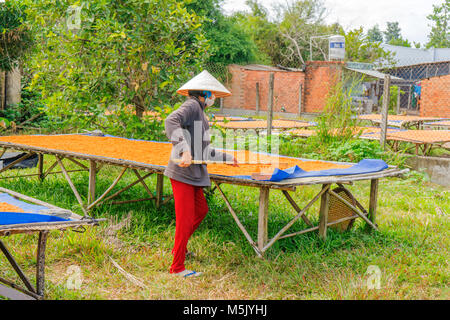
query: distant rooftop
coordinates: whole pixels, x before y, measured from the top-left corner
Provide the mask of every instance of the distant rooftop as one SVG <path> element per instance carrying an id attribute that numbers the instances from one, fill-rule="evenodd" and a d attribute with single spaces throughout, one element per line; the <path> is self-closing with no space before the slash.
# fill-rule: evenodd
<path id="1" fill-rule="evenodd" d="M 422 49 L 391 45 L 387 44 L 381 44 L 381 46 L 384 50 L 396 53 L 394 58 L 397 62 L 394 67 L 400 67 L 428 63 L 450 61 L 450 48 L 438 48 Z"/>

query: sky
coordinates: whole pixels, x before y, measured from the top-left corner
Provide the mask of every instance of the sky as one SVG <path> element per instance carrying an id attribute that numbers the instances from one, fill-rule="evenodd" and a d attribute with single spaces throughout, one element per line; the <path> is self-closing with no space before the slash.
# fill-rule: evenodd
<path id="1" fill-rule="evenodd" d="M 373 1 L 361 0 L 324 0 L 325 6 L 328 10 L 328 14 L 326 18 L 325 22 L 329 23 L 338 22 L 343 26 L 346 31 L 363 26 L 365 31 L 377 24 L 383 32 L 386 27 L 386 22 L 391 22 L 398 21 L 401 29 L 401 35 L 412 43 L 419 42 L 423 45 L 428 41 L 427 37 L 431 29 L 429 26 L 430 21 L 425 17 L 433 12 L 433 5 L 441 5 L 445 0 L 377 0 Z M 244 0 L 224 0 L 223 7 L 228 14 L 238 10 L 248 10 Z M 258 0 L 271 12 L 272 5 L 282 3 L 286 3 L 286 0 Z"/>

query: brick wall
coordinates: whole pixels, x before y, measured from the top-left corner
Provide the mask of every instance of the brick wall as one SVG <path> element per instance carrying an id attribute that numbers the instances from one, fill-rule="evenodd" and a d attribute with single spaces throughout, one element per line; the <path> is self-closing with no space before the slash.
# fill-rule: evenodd
<path id="1" fill-rule="evenodd" d="M 420 115 L 423 116 L 439 117 L 446 118 L 450 118 L 450 75 L 443 76 L 439 76 L 426 79 L 421 81 Z"/>
<path id="2" fill-rule="evenodd" d="M 224 104 L 225 108 L 252 110 L 256 110 L 256 96 L 257 92 L 256 87 L 259 83 L 260 111 L 267 111 L 268 102 L 269 80 L 270 73 L 274 72 L 274 112 L 281 112 L 283 107 L 286 112 L 291 113 L 298 113 L 299 99 L 299 93 L 300 85 L 304 84 L 305 73 L 300 71 L 274 71 L 250 70 L 240 66 L 230 64 L 229 69 L 231 76 L 231 81 L 227 86 L 233 95 L 224 99 Z"/>
<path id="3" fill-rule="evenodd" d="M 304 106 L 304 112 L 309 113 L 314 113 L 321 112 L 325 107 L 327 95 L 330 89 L 340 78 L 344 64 L 343 62 L 323 61 L 307 61 L 306 68 Z"/>
<path id="4" fill-rule="evenodd" d="M 299 71 L 289 71 L 251 70 L 242 66 L 234 65 L 229 65 L 229 71 L 231 75 L 231 79 L 227 85 L 233 95 L 224 99 L 224 108 L 236 109 L 256 110 L 256 83 L 259 83 L 260 111 L 267 111 L 270 72 L 274 72 L 274 112 L 282 112 L 283 108 L 288 113 L 299 113 L 299 96 L 301 88 L 301 100 L 302 112 L 313 113 L 322 111 L 325 105 L 326 96 L 330 87 L 335 81 L 340 79 L 340 73 L 344 62 L 313 61 L 307 63 L 305 72 Z"/>

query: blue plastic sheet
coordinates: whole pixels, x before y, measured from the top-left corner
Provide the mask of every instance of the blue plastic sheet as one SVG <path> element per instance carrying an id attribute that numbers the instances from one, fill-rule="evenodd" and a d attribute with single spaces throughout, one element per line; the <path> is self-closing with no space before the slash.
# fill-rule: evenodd
<path id="1" fill-rule="evenodd" d="M 10 195 L 6 193 L 0 193 L 0 202 L 4 202 L 15 206 L 21 208 L 24 212 L 31 213 L 37 213 L 41 210 L 49 209 L 48 207 L 37 205 L 27 203 L 23 201 L 18 200 Z"/>
<path id="2" fill-rule="evenodd" d="M 335 169 L 331 169 L 318 171 L 306 171 L 297 166 L 282 170 L 280 169 L 275 169 L 270 179 L 264 180 L 269 181 L 278 182 L 287 179 L 312 177 L 331 176 L 351 175 L 373 173 L 381 171 L 389 167 L 383 160 L 375 159 L 364 159 L 358 163 L 348 168 Z M 238 176 L 241 178 L 251 179 L 251 176 Z"/>
<path id="3" fill-rule="evenodd" d="M 61 217 L 46 215 L 32 213 L 10 212 L 0 212 L 0 225 L 26 224 L 28 223 L 49 222 L 66 221 L 70 220 L 62 218 Z"/>
<path id="4" fill-rule="evenodd" d="M 65 221 L 69 221 L 69 219 L 66 219 L 56 216 L 41 214 L 39 214 L 40 210 L 50 209 L 47 207 L 38 205 L 30 204 L 26 202 L 19 200 L 6 193 L 0 193 L 0 202 L 4 202 L 16 206 L 23 210 L 25 212 L 0 212 L 0 225 L 24 224 L 29 223 L 46 222 Z"/>

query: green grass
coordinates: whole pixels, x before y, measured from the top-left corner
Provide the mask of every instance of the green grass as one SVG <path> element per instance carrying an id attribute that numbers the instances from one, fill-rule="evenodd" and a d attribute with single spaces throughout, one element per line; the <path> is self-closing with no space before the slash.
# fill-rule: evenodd
<path id="1" fill-rule="evenodd" d="M 329 229 L 327 241 L 321 241 L 315 232 L 278 241 L 267 253 L 265 259 L 258 258 L 234 222 L 223 201 L 217 193 L 207 199 L 211 210 L 189 242 L 189 249 L 196 253 L 196 257 L 186 262 L 187 267 L 205 272 L 204 276 L 188 280 L 178 279 L 168 273 L 172 257 L 170 253 L 173 243 L 175 225 L 173 200 L 158 210 L 151 201 L 115 206 L 106 204 L 92 212 L 95 217 L 105 217 L 110 220 L 98 227 L 88 228 L 84 233 L 52 231 L 48 243 L 46 261 L 46 299 L 448 299 L 449 267 L 449 219 L 450 205 L 448 189 L 429 183 L 422 174 L 412 173 L 405 178 L 381 179 L 379 189 L 378 216 L 379 232 L 367 232 L 359 220 L 351 231 L 342 233 Z M 81 209 L 62 175 L 50 175 L 43 183 L 34 178 L 0 180 L 2 186 L 74 211 L 81 214 Z M 258 203 L 257 189 L 223 184 L 224 190 L 252 237 L 256 239 Z M 16 235 L 2 238 L 27 273 L 34 277 L 36 235 Z M 273 235 L 296 214 L 279 191 L 271 191 L 269 210 L 269 237 Z M 106 189 L 119 172 L 117 168 L 104 167 L 98 177 L 98 194 Z M 67 289 L 70 266 L 74 265 L 81 268 L 83 280 L 80 290 Z M 366 284 L 369 276 L 366 272 L 371 264 L 381 269 L 381 289 L 369 289 Z M 302 207 L 319 191 L 319 186 L 299 188 L 294 197 Z M 349 188 L 362 203 L 367 206 L 369 190 L 369 182 L 359 182 Z M 72 174 L 73 181 L 81 194 L 87 195 L 87 172 Z M 146 197 L 145 189 L 137 185 L 120 196 L 124 199 Z M 129 273 L 143 282 L 144 288 L 129 281 L 111 262 L 110 256 Z M 0 256 L 0 276 L 16 279 L 5 258 Z M 318 205 L 314 205 L 308 212 L 309 219 L 318 222 Z M 133 175 L 127 173 L 116 188 L 120 188 L 135 180 Z M 115 231 L 110 227 L 124 220 L 129 219 L 122 229 Z M 307 226 L 300 220 L 289 231 L 301 230 Z M 171 194 L 170 182 L 165 179 L 164 194 Z M 150 190 L 155 190 L 156 178 L 148 178 Z"/>

